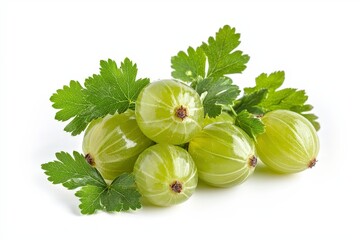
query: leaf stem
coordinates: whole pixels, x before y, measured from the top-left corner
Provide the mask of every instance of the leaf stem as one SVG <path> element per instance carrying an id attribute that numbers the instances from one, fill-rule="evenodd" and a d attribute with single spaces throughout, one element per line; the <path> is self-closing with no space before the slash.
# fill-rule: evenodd
<path id="1" fill-rule="evenodd" d="M 229 104 L 230 111 L 231 109 L 232 115 L 233 113 L 236 118 L 237 114 L 233 107 L 234 106 L 230 106 Z"/>

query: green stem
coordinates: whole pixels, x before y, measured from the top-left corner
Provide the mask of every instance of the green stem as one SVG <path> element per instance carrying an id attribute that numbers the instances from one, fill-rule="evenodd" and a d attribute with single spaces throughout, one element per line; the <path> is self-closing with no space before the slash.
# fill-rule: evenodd
<path id="1" fill-rule="evenodd" d="M 237 114 L 233 107 L 231 106 L 229 106 L 232 113 L 236 118 Z"/>

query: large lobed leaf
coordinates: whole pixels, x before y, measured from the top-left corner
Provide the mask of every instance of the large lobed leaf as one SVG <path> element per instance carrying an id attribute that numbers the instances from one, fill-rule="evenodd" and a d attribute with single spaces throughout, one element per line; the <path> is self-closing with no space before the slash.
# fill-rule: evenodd
<path id="1" fill-rule="evenodd" d="M 267 112 L 279 109 L 294 111 L 302 115 L 310 121 L 316 130 L 320 130 L 320 125 L 317 120 L 317 116 L 309 112 L 313 107 L 307 103 L 308 97 L 304 90 L 298 90 L 294 88 L 289 88 L 279 89 L 282 85 L 285 79 L 285 74 L 282 70 L 268 75 L 264 73 L 258 76 L 255 80 L 256 84 L 254 87 L 244 89 L 244 94 L 241 98 L 237 100 L 234 109 L 238 114 L 245 109 L 250 113 L 256 115 L 266 114 Z"/>
<path id="2" fill-rule="evenodd" d="M 148 78 L 136 80 L 137 70 L 137 66 L 131 62 L 128 58 L 124 59 L 119 68 L 114 60 L 100 61 L 100 74 L 95 74 L 85 80 L 85 89 L 78 81 L 71 81 L 69 86 L 65 86 L 52 95 L 50 99 L 53 103 L 53 107 L 60 110 L 57 112 L 55 118 L 60 121 L 66 121 L 72 118 L 72 121 L 65 127 L 65 131 L 70 132 L 74 135 L 80 134 L 92 120 L 102 117 L 108 114 L 120 113 L 124 112 L 129 108 L 134 108 L 134 104 L 139 93 L 150 81 Z"/>
<path id="3" fill-rule="evenodd" d="M 209 37 L 208 42 L 203 44 L 196 48 L 189 47 L 187 52 L 181 51 L 175 56 L 171 58 L 171 65 L 173 70 L 172 75 L 174 78 L 182 80 L 186 82 L 193 82 L 200 78 L 217 78 L 236 73 L 240 73 L 246 68 L 246 64 L 249 60 L 249 56 L 240 51 L 235 49 L 240 45 L 240 34 L 235 32 L 235 28 L 226 25 L 222 28 L 220 28 L 215 37 Z M 208 67 L 206 72 L 206 66 Z"/>
<path id="4" fill-rule="evenodd" d="M 75 195 L 80 198 L 80 204 L 79 206 L 83 214 L 91 214 L 98 210 L 104 210 L 109 212 L 114 211 L 126 211 L 130 209 L 134 210 L 140 208 L 141 208 L 140 198 L 141 196 L 137 190 L 134 177 L 131 173 L 124 173 L 117 177 L 109 186 L 105 181 L 99 172 L 94 168 L 88 164 L 84 156 L 74 150 L 73 156 L 65 152 L 56 153 L 57 160 L 48 163 L 42 164 L 42 168 L 48 176 L 48 180 L 54 184 L 61 184 L 69 189 L 73 189 L 80 188 Z"/>

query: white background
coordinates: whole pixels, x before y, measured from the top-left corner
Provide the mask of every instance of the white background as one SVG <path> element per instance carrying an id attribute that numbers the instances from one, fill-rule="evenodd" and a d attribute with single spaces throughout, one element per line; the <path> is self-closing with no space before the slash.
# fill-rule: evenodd
<path id="1" fill-rule="evenodd" d="M 218 1 L 18 1 L 1 0 L 0 8 L 0 239 L 180 239 L 328 239 L 360 239 L 359 226 L 360 205 L 359 113 L 359 102 L 360 6 L 354 1 Z M 197 46 L 225 24 L 235 27 L 242 35 L 241 49 L 251 57 L 246 71 L 235 80 L 242 87 L 252 85 L 256 76 L 263 72 L 286 70 L 285 86 L 306 89 L 315 112 L 320 118 L 322 128 L 319 133 L 321 148 L 316 168 L 294 175 L 275 175 L 260 166 L 245 184 L 229 189 L 212 189 L 201 185 L 191 199 L 183 204 L 169 208 L 146 207 L 136 212 L 107 214 L 102 212 L 89 216 L 79 214 L 78 201 L 73 192 L 49 183 L 39 165 L 52 160 L 56 151 L 81 151 L 81 136 L 72 137 L 62 129 L 66 125 L 53 119 L 55 112 L 49 100 L 51 94 L 73 79 L 82 81 L 91 74 L 98 72 L 99 60 L 111 58 L 119 62 L 127 56 L 138 64 L 139 76 L 157 79 L 171 77 L 170 57 L 190 46 Z"/>

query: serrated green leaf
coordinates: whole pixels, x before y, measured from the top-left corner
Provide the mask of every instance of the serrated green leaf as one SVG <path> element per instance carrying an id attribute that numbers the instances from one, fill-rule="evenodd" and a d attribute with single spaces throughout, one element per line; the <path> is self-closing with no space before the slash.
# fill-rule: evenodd
<path id="1" fill-rule="evenodd" d="M 260 75 L 255 79 L 256 85 L 255 87 L 249 88 L 244 88 L 244 92 L 245 94 L 249 94 L 255 91 L 257 91 L 262 89 L 266 89 L 269 91 L 267 92 L 272 92 L 279 88 L 283 83 L 285 79 L 285 72 L 283 71 L 276 71 L 278 72 L 274 72 L 269 75 L 268 76 L 265 72 Z"/>
<path id="2" fill-rule="evenodd" d="M 270 111 L 277 109 L 282 109 L 277 107 L 282 104 L 282 102 L 286 100 L 288 97 L 296 92 L 296 89 L 290 88 L 285 88 L 287 89 L 283 89 L 269 93 L 266 99 L 265 99 L 260 103 L 261 105 L 267 112 Z"/>
<path id="3" fill-rule="evenodd" d="M 294 88 L 287 88 L 278 90 L 284 82 L 285 77 L 285 73 L 282 71 L 278 71 L 268 75 L 264 73 L 256 78 L 256 83 L 255 87 L 249 88 L 244 88 L 244 96 L 236 101 L 234 108 L 236 113 L 244 109 L 245 109 L 254 114 L 264 113 L 275 110 L 280 109 L 288 110 L 296 112 L 308 118 L 308 119 L 317 130 L 320 128 L 320 124 L 317 121 L 317 117 L 312 114 L 307 113 L 312 110 L 312 106 L 306 103 L 308 98 L 304 90 L 298 90 Z M 267 89 L 267 94 L 263 98 L 259 98 L 259 92 L 263 89 Z M 245 104 L 245 108 L 243 102 L 248 102 L 252 103 L 249 108 L 249 104 Z"/>
<path id="4" fill-rule="evenodd" d="M 296 112 L 302 115 L 308 119 L 312 124 L 317 131 L 320 129 L 320 125 L 317 120 L 317 115 L 306 113 L 313 109 L 313 106 L 306 104 L 308 97 L 304 90 L 300 90 L 288 88 L 273 92 L 268 94 L 268 98 L 259 105 L 261 107 L 267 111 L 267 112 L 275 110 L 280 109 L 288 110 Z"/>
<path id="5" fill-rule="evenodd" d="M 171 57 L 171 66 L 173 70 L 172 75 L 175 78 L 187 82 L 196 83 L 191 85 L 194 87 L 199 79 L 210 78 L 219 78 L 230 74 L 241 73 L 246 68 L 246 64 L 249 60 L 249 56 L 244 54 L 241 50 L 236 50 L 240 43 L 240 34 L 235 32 L 235 28 L 226 25 L 222 28 L 220 28 L 215 37 L 210 37 L 207 43 L 203 43 L 200 47 L 195 48 L 189 47 L 187 52 L 181 51 L 175 56 Z M 205 69 L 207 64 L 208 68 L 206 73 Z"/>
<path id="6" fill-rule="evenodd" d="M 171 73 L 173 78 L 182 80 L 186 82 L 191 82 L 200 76 L 200 77 L 205 78 L 205 70 L 206 56 L 201 48 L 199 46 L 195 51 L 193 47 L 188 47 L 187 53 L 180 51 L 177 56 L 173 56 L 171 59 L 171 67 L 175 70 Z"/>
<path id="7" fill-rule="evenodd" d="M 258 106 L 263 100 L 266 96 L 269 90 L 265 89 L 260 89 L 242 97 L 238 100 L 237 100 L 235 105 L 233 109 L 237 112 L 242 112 L 240 111 L 246 110 L 254 114 L 263 114 L 264 112 L 262 108 Z"/>
<path id="8" fill-rule="evenodd" d="M 141 196 L 137 190 L 134 177 L 131 173 L 124 173 L 117 177 L 109 186 L 105 181 L 99 172 L 88 164 L 83 156 L 79 153 L 74 151 L 74 157 L 67 153 L 63 152 L 56 153 L 57 160 L 42 165 L 42 169 L 45 170 L 45 174 L 49 176 L 48 180 L 54 184 L 61 184 L 69 189 L 82 188 L 75 193 L 75 195 L 80 198 L 80 205 L 79 206 L 83 214 L 91 214 L 98 210 L 104 210 L 109 212 L 116 211 L 126 211 L 130 209 L 135 210 L 141 207 L 140 198 Z"/>
<path id="9" fill-rule="evenodd" d="M 61 109 L 55 114 L 55 119 L 65 121 L 75 116 L 80 114 L 84 108 L 88 107 L 88 104 L 86 100 L 85 95 L 83 91 L 84 89 L 78 81 L 71 80 L 69 86 L 65 86 L 61 89 L 57 90 L 55 94 L 52 95 L 50 99 L 53 103 L 53 107 L 56 109 Z"/>
<path id="10" fill-rule="evenodd" d="M 214 117 L 219 116 L 222 110 L 222 106 L 227 105 L 225 106 L 232 105 L 237 96 L 239 95 L 240 91 L 237 85 L 233 85 L 231 78 L 221 77 L 219 78 L 211 78 L 201 79 L 195 87 L 195 89 L 199 95 L 206 93 L 206 95 L 203 101 L 204 109 L 204 113 L 210 117 Z"/>
<path id="11" fill-rule="evenodd" d="M 234 51 L 234 49 L 238 47 L 240 43 L 240 34 L 235 32 L 235 28 L 226 25 L 222 28 L 220 28 L 215 37 L 211 37 L 208 39 L 208 43 L 203 43 L 201 47 L 204 51 L 208 59 L 208 63 L 209 67 L 207 77 L 220 77 L 229 74 L 237 73 L 241 73 L 246 68 L 246 64 L 249 60 L 249 56 L 244 54 L 239 50 Z"/>
<path id="12" fill-rule="evenodd" d="M 265 132 L 265 127 L 261 120 L 246 110 L 242 110 L 244 111 L 239 112 L 235 120 L 235 125 L 236 125 L 245 131 L 248 135 L 254 139 L 256 139 L 256 136 Z"/>
<path id="13" fill-rule="evenodd" d="M 67 124 L 64 129 L 67 132 L 71 132 L 72 135 L 75 136 L 79 134 L 86 129 L 87 126 L 90 121 L 87 120 L 87 116 L 81 115 L 74 117 L 71 122 Z"/>
<path id="14" fill-rule="evenodd" d="M 119 209 L 113 204 L 117 202 L 121 203 L 122 208 L 120 209 L 122 211 L 126 211 L 130 209 L 135 210 L 141 208 L 141 204 L 139 200 L 141 196 L 139 192 L 137 191 L 135 183 L 135 177 L 131 174 L 122 174 L 113 181 L 109 187 L 109 197 L 107 198 L 107 202 L 103 201 L 107 211 L 120 211 Z"/>
<path id="15" fill-rule="evenodd" d="M 80 202 L 79 208 L 81 209 L 81 213 L 86 214 L 93 214 L 97 210 L 105 210 L 108 212 L 113 212 L 126 211 L 131 209 L 134 210 L 141 208 L 140 198 L 141 196 L 136 188 L 134 176 L 131 174 L 123 173 L 113 181 L 110 186 L 105 187 L 101 187 L 89 185 L 81 188 L 75 195 L 80 198 Z"/>
<path id="16" fill-rule="evenodd" d="M 282 108 L 288 108 L 289 110 L 294 106 L 303 106 L 306 102 L 308 100 L 308 96 L 306 95 L 305 90 L 297 90 L 292 94 L 290 95 L 282 101 L 280 105 L 284 107 Z"/>
<path id="17" fill-rule="evenodd" d="M 105 181 L 97 170 L 88 164 L 83 155 L 75 151 L 73 152 L 74 158 L 69 153 L 63 152 L 56 153 L 57 160 L 48 163 L 42 164 L 42 169 L 45 170 L 45 174 L 49 176 L 48 180 L 54 184 L 61 184 L 65 187 L 69 189 L 74 189 L 83 186 L 88 185 L 92 185 L 102 187 L 106 186 Z"/>
<path id="18" fill-rule="evenodd" d="M 291 109 L 291 111 L 297 112 L 299 113 L 304 112 L 308 112 L 312 110 L 313 108 L 313 106 L 309 104 L 305 104 L 303 105 L 297 106 L 293 106 Z"/>
<path id="19" fill-rule="evenodd" d="M 107 114 L 113 114 L 116 112 L 122 113 L 128 109 L 130 105 L 134 103 L 138 94 L 137 89 L 141 89 L 148 84 L 148 81 L 141 79 L 137 81 L 135 80 L 137 72 L 136 65 L 132 63 L 129 59 L 125 59 L 120 68 L 118 68 L 115 62 L 109 59 L 108 61 L 101 61 L 100 75 L 94 75 L 86 80 L 85 84 L 88 100 L 93 105 L 97 107 L 93 111 L 98 116 L 104 116 Z"/>
<path id="20" fill-rule="evenodd" d="M 101 201 L 102 195 L 106 192 L 106 188 L 90 185 L 88 185 L 83 187 L 74 194 L 79 198 L 80 202 L 79 208 L 80 208 L 82 214 L 91 214 L 95 213 L 96 210 L 102 210 L 103 208 Z"/>
<path id="21" fill-rule="evenodd" d="M 314 114 L 302 113 L 302 115 L 310 121 L 316 130 L 317 131 L 321 130 L 320 129 L 320 125 L 318 121 L 316 120 L 319 118 L 315 115 Z"/>
<path id="22" fill-rule="evenodd" d="M 95 74 L 85 80 L 85 88 L 82 87 L 79 82 L 71 81 L 69 85 L 57 91 L 50 99 L 53 103 L 53 107 L 59 110 L 56 115 L 56 119 L 62 121 L 66 121 L 73 118 L 71 122 L 65 127 L 64 131 L 71 132 L 73 136 L 81 133 L 92 120 L 102 117 L 108 114 L 121 113 L 125 111 L 129 108 L 133 109 L 137 97 L 141 90 L 151 81 L 148 78 L 136 80 L 137 70 L 137 66 L 131 62 L 127 57 L 120 65 L 120 69 L 113 60 L 103 61 L 100 62 L 100 74 Z"/>

